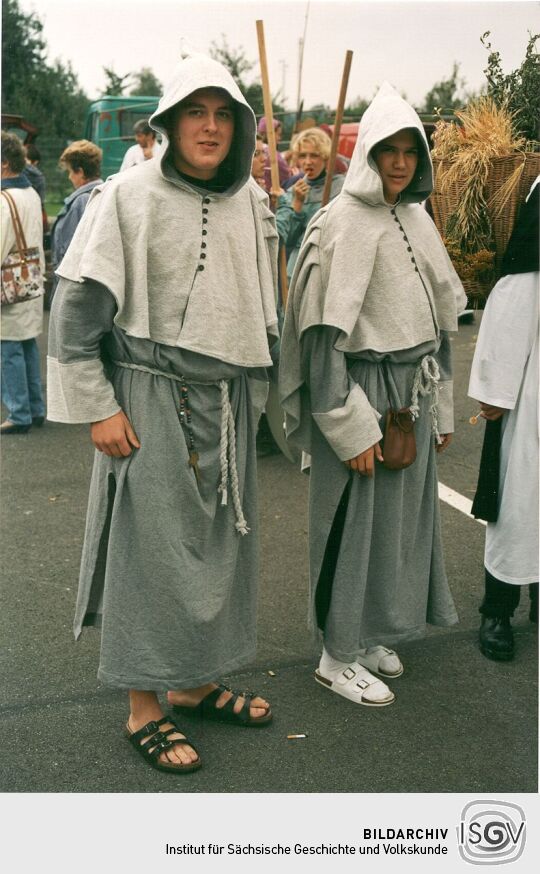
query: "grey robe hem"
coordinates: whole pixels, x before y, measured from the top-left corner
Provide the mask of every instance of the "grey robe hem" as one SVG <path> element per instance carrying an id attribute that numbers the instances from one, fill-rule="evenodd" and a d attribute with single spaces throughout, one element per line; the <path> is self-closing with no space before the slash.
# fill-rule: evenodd
<path id="1" fill-rule="evenodd" d="M 316 637 L 318 628 L 324 628 L 324 646 L 330 654 L 342 661 L 354 661 L 360 649 L 375 645 L 390 645 L 422 638 L 427 624 L 448 627 L 458 621 L 444 568 L 438 503 L 436 457 L 429 410 L 431 399 L 429 395 L 420 399 L 420 415 L 415 426 L 418 456 L 413 465 L 402 471 L 388 471 L 377 463 L 373 480 L 351 472 L 337 456 L 328 437 L 321 429 L 323 421 L 320 416 L 313 420 L 309 512 L 310 568 L 310 599 L 309 624 Z M 305 336 L 305 365 L 311 372 L 310 389 L 318 409 L 340 407 L 351 380 L 362 389 L 374 411 L 384 415 L 389 402 L 378 355 L 367 352 L 365 357 L 345 360 L 339 353 L 331 353 L 332 333 L 319 328 L 317 333 Z M 390 355 L 393 392 L 392 405 L 399 408 L 410 403 L 411 386 L 419 355 L 434 353 L 438 343 L 434 340 L 431 345 Z M 325 557 L 339 506 L 349 483 L 350 488 L 343 511 L 343 523 L 333 569 L 326 566 Z M 326 589 L 327 613 L 321 616 L 317 604 L 320 581 Z M 450 362 L 441 362 L 446 372 Z"/>
<path id="2" fill-rule="evenodd" d="M 387 633 L 383 631 L 375 633 L 372 637 L 363 638 L 362 648 L 380 645 L 382 640 L 384 646 L 392 647 L 424 638 L 426 633 L 426 623 L 399 634 Z M 350 663 L 355 660 L 358 654 L 358 649 L 346 651 L 337 649 L 330 641 L 324 641 L 325 648 L 334 659 Z M 445 616 L 432 618 L 429 625 L 440 627 L 449 627 L 458 623 L 460 619 L 455 611 Z M 317 643 L 323 642 L 323 634 L 316 628 L 312 630 Z"/>
<path id="3" fill-rule="evenodd" d="M 130 338 L 115 328 L 108 341 L 108 356 L 186 375 L 201 477 L 199 486 L 188 463 L 187 437 L 178 419 L 179 384 L 144 371 L 112 367 L 110 374 L 116 393 L 142 444 L 128 458 L 110 458 L 97 451 L 92 478 L 74 629 L 77 638 L 84 627 L 101 626 L 102 640 L 98 677 L 111 686 L 140 689 L 194 688 L 246 664 L 255 655 L 258 548 L 255 467 L 255 437 L 258 414 L 251 378 L 231 365 L 215 363 L 177 349 Z M 236 450 L 242 505 L 251 530 L 246 538 L 237 534 L 231 496 L 225 507 L 218 492 L 219 474 L 220 391 L 216 383 L 198 382 L 214 375 L 228 378 L 230 396 L 236 422 Z"/>
<path id="4" fill-rule="evenodd" d="M 77 290 L 61 286 L 55 300 L 56 318 L 52 322 L 50 344 L 65 370 L 78 362 L 92 365 L 102 357 L 105 367 L 100 380 L 129 418 L 142 446 L 121 459 L 96 452 L 91 482 L 74 627 L 77 639 L 85 626 L 101 628 L 100 679 L 119 687 L 141 689 L 192 688 L 243 665 L 255 655 L 258 558 L 256 454 L 255 441 L 257 422 L 266 398 L 266 370 L 239 367 L 175 347 L 129 336 L 112 324 L 115 309 L 111 294 L 99 287 Z M 229 499 L 225 506 L 218 490 L 223 474 L 220 457 L 222 398 L 219 380 L 226 383 L 236 431 L 235 450 L 228 442 L 229 473 L 233 450 L 237 465 L 239 498 L 250 531 L 247 537 L 239 534 L 229 478 Z M 181 417 L 181 375 L 186 382 L 191 420 L 189 431 Z M 190 431 L 193 435 L 200 474 L 199 481 L 189 463 Z M 69 327 L 70 343 L 63 342 L 64 326 Z M 87 398 L 89 420 L 93 420 L 91 398 Z"/>
<path id="5" fill-rule="evenodd" d="M 122 689 L 135 689 L 149 691 L 162 692 L 172 690 L 190 689 L 197 688 L 210 682 L 216 682 L 222 680 L 224 676 L 247 666 L 254 661 L 256 654 L 256 647 L 253 648 L 208 672 L 186 676 L 179 677 L 173 674 L 168 677 L 162 676 L 158 677 L 141 674 L 135 674 L 130 677 L 115 675 L 100 668 L 98 672 L 98 680 L 107 685 Z"/>

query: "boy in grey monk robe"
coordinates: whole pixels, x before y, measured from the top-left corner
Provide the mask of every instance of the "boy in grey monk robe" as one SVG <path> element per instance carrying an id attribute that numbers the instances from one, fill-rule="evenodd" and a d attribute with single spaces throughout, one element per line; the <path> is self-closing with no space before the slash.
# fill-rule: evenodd
<path id="1" fill-rule="evenodd" d="M 202 761 L 171 715 L 164 715 L 156 694 L 165 690 L 174 711 L 252 726 L 268 723 L 273 715 L 263 698 L 234 694 L 218 682 L 222 676 L 248 664 L 254 658 L 258 566 L 255 435 L 267 388 L 266 367 L 272 365 L 268 346 L 277 336 L 275 297 L 277 236 L 265 193 L 249 178 L 255 142 L 255 117 L 226 69 L 203 55 L 191 55 L 181 62 L 151 121 L 165 142 L 159 156 L 114 177 L 97 189 L 57 274 L 61 277 L 52 313 L 49 355 L 49 418 L 62 422 L 90 422 L 96 454 L 91 486 L 75 622 L 76 638 L 87 624 L 102 627 L 99 680 L 129 690 L 131 711 L 125 731 L 136 750 L 156 768 L 181 773 L 199 768 Z"/>
<path id="2" fill-rule="evenodd" d="M 364 115 L 342 194 L 312 218 L 295 268 L 282 340 L 281 389 L 289 440 L 311 456 L 309 515 L 310 537 L 310 614 L 312 627 L 322 632 L 324 651 L 315 678 L 320 684 L 356 703 L 374 706 L 390 705 L 396 696 L 377 676 L 397 678 L 404 668 L 392 646 L 424 635 L 426 622 L 446 626 L 458 620 L 444 570 L 439 519 L 435 452 L 447 448 L 453 427 L 449 331 L 457 331 L 457 315 L 466 298 L 432 221 L 421 205 L 432 189 L 432 167 L 422 123 L 413 109 L 386 83 Z M 415 423 L 417 458 L 409 468 L 394 471 L 383 467 L 382 420 L 389 408 L 410 407 Z"/>

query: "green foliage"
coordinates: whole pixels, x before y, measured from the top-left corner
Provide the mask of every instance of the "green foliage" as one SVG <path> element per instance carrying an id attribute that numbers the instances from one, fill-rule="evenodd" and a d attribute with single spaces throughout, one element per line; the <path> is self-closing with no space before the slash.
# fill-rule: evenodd
<path id="1" fill-rule="evenodd" d="M 245 89 L 244 74 L 251 72 L 256 63 L 247 59 L 243 48 L 230 48 L 226 36 L 221 33 L 222 44 L 218 45 L 216 41 L 212 42 L 210 48 L 210 56 L 227 68 L 236 83 L 241 90 Z"/>
<path id="2" fill-rule="evenodd" d="M 124 74 L 123 76 L 117 74 L 113 68 L 109 68 L 104 66 L 103 69 L 106 79 L 106 86 L 102 93 L 103 96 L 122 96 L 127 86 L 127 80 L 131 77 L 131 73 Z"/>
<path id="3" fill-rule="evenodd" d="M 57 60 L 51 64 L 45 60 L 46 44 L 42 34 L 44 27 L 35 14 L 27 15 L 21 11 L 18 0 L 4 0 L 2 14 L 2 51 L 3 55 L 2 96 L 3 111 L 24 115 L 28 120 L 39 128 L 42 135 L 62 137 L 66 139 L 80 137 L 89 100 L 80 88 L 76 77 L 70 65 Z"/>
<path id="4" fill-rule="evenodd" d="M 524 59 L 520 67 L 507 74 L 503 72 L 500 53 L 492 50 L 492 46 L 488 39 L 491 32 L 487 31 L 481 38 L 482 43 L 489 53 L 487 67 L 484 71 L 488 85 L 488 93 L 495 101 L 498 106 L 506 105 L 514 117 L 515 134 L 524 136 L 529 140 L 540 140 L 540 56 L 536 49 L 536 44 L 540 36 L 529 33 L 529 38 Z"/>
<path id="5" fill-rule="evenodd" d="M 365 99 L 359 95 L 346 106 L 344 114 L 347 118 L 353 118 L 358 121 L 362 116 L 369 105 L 370 101 Z"/>
<path id="6" fill-rule="evenodd" d="M 36 16 L 24 14 L 19 7 L 18 0 L 4 0 L 2 7 L 2 56 L 3 60 L 2 71 L 2 104 L 5 111 L 15 112 L 16 108 L 13 102 L 14 95 L 21 90 L 21 84 L 38 74 L 45 63 L 44 58 L 46 50 L 46 45 L 42 35 L 43 25 Z"/>
<path id="7" fill-rule="evenodd" d="M 433 113 L 439 110 L 443 112 L 461 108 L 467 100 L 461 92 L 465 85 L 465 79 L 459 76 L 459 64 L 454 62 L 450 76 L 447 78 L 435 83 L 425 96 L 424 102 L 421 111 L 427 113 Z"/>
<path id="8" fill-rule="evenodd" d="M 222 41 L 220 46 L 214 40 L 211 44 L 209 53 L 211 57 L 221 63 L 230 73 L 238 87 L 257 116 L 264 115 L 263 89 L 259 81 L 246 82 L 246 74 L 251 73 L 256 63 L 247 59 L 243 48 L 230 48 L 226 37 L 223 33 L 221 37 Z M 272 104 L 274 112 L 282 112 L 285 108 L 277 101 L 277 96 L 272 96 Z"/>
<path id="9" fill-rule="evenodd" d="M 135 96 L 161 96 L 163 90 L 161 82 L 157 78 L 151 68 L 147 67 L 143 67 L 140 71 L 133 73 L 133 78 L 136 84 L 130 91 L 130 95 Z"/>
<path id="10" fill-rule="evenodd" d="M 51 63 L 46 60 L 47 47 L 43 32 L 43 24 L 35 13 L 26 14 L 20 9 L 19 0 L 2 0 L 2 106 L 4 112 L 22 115 L 39 129 L 38 145 L 42 154 L 41 168 L 46 174 L 49 191 L 57 189 L 59 195 L 65 191 L 65 174 L 58 170 L 57 164 L 59 156 L 70 140 L 78 139 L 83 136 L 85 117 L 89 101 L 79 85 L 77 78 L 70 65 L 57 60 Z"/>

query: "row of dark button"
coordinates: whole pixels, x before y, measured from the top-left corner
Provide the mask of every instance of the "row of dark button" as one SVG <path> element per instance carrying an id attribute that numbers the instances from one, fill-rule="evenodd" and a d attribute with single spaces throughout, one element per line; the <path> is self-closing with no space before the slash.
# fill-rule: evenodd
<path id="1" fill-rule="evenodd" d="M 202 219 L 202 224 L 207 226 L 208 222 L 207 215 L 209 211 L 206 205 L 211 202 L 209 198 L 206 197 L 202 199 L 204 205 L 202 209 L 203 218 Z M 200 254 L 200 260 L 204 260 L 206 258 L 206 254 L 203 250 Z M 206 249 L 207 245 L 206 241 L 201 241 L 201 249 Z M 203 271 L 206 267 L 202 264 L 198 264 L 198 271 Z M 202 236 L 207 236 L 207 229 L 203 227 Z"/>
<path id="2" fill-rule="evenodd" d="M 399 219 L 396 214 L 395 209 L 391 209 L 390 211 L 394 218 L 394 221 L 398 223 L 398 226 L 403 235 L 404 239 L 407 244 L 407 251 L 412 253 L 412 249 L 410 245 L 409 246 L 409 241 L 405 232 L 401 224 Z M 419 272 L 415 259 L 413 255 L 411 255 L 411 262 L 414 264 L 415 272 Z"/>

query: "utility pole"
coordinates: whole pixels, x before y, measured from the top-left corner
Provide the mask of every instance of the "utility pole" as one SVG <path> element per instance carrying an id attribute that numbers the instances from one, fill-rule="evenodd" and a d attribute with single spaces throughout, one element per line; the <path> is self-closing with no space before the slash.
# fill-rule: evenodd
<path id="1" fill-rule="evenodd" d="M 301 110 L 301 103 L 302 99 L 301 92 L 302 78 L 303 62 L 303 58 L 308 21 L 310 1 L 308 0 L 305 17 L 303 37 L 299 38 L 298 47 L 298 80 L 297 99 L 296 103 L 297 109 L 297 116 Z"/>
<path id="2" fill-rule="evenodd" d="M 285 108 L 287 103 L 286 92 L 286 73 L 288 66 L 287 61 L 283 59 L 278 62 L 281 66 L 282 73 L 281 92 L 281 98 Z"/>

